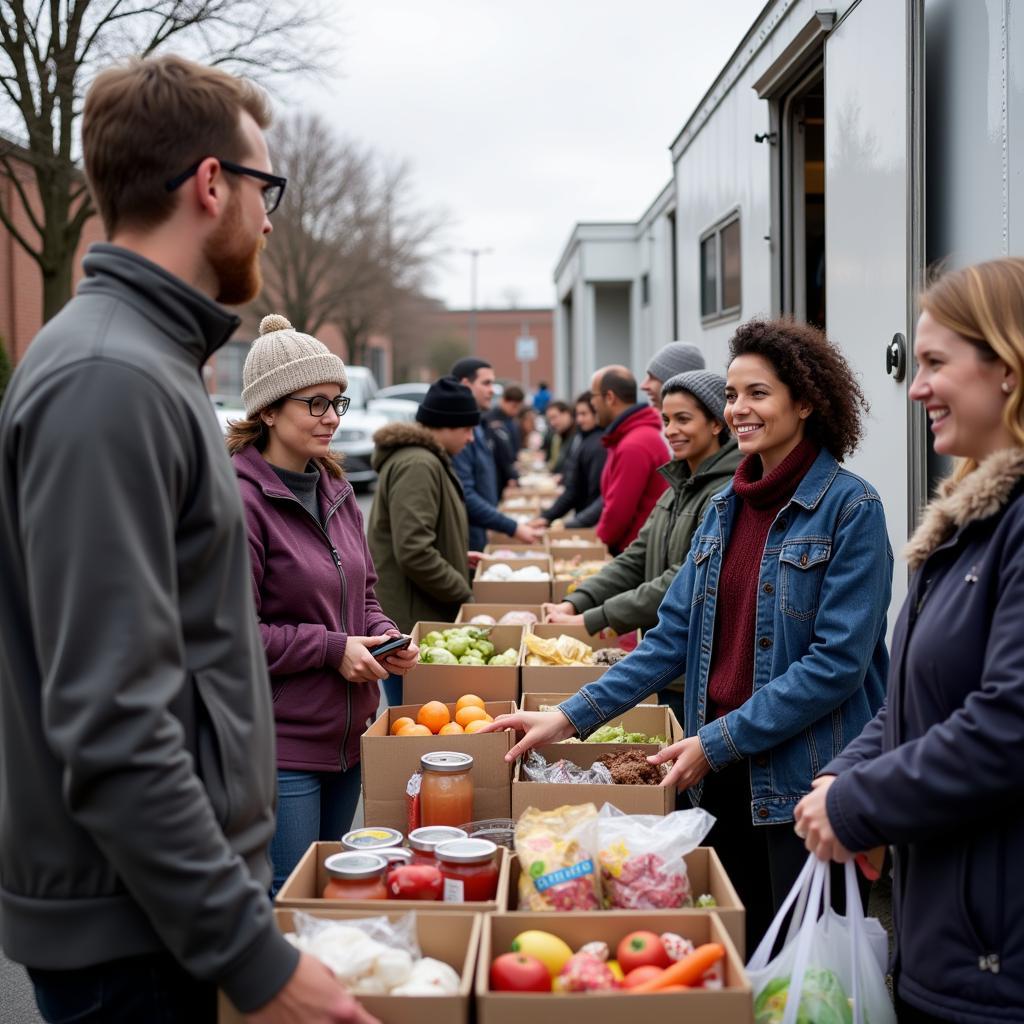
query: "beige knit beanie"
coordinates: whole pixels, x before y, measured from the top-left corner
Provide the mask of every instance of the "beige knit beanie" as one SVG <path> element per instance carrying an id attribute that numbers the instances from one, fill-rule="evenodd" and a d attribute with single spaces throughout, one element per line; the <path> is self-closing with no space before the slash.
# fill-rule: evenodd
<path id="1" fill-rule="evenodd" d="M 253 342 L 244 365 L 242 397 L 247 418 L 251 418 L 277 400 L 298 390 L 319 384 L 338 383 L 344 392 L 347 387 L 347 375 L 343 361 L 314 337 L 295 331 L 287 319 L 279 314 L 269 314 L 260 323 L 260 336 Z"/>

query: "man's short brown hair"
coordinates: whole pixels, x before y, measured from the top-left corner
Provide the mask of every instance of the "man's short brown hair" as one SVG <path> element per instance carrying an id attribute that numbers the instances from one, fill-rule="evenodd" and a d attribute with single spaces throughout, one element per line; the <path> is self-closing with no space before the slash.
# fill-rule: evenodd
<path id="1" fill-rule="evenodd" d="M 136 60 L 104 71 L 95 79 L 85 98 L 82 132 L 85 168 L 90 188 L 109 237 L 120 228 L 148 229 L 168 219 L 178 197 L 166 189 L 166 182 L 199 161 L 212 156 L 239 163 L 246 155 L 247 144 L 239 123 L 242 112 L 248 113 L 262 129 L 270 123 L 270 108 L 264 93 L 256 85 L 216 68 L 207 67 L 173 54 Z"/>

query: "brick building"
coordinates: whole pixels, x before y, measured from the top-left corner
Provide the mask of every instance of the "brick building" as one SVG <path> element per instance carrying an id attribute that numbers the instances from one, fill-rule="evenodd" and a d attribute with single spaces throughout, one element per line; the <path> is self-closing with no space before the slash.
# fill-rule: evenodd
<path id="1" fill-rule="evenodd" d="M 17 363 L 42 325 L 42 308 L 43 294 L 41 273 L 37 263 L 18 243 L 11 232 L 0 224 L 0 338 L 12 363 Z M 32 244 L 37 237 L 19 198 L 14 182 L 0 174 L 0 203 L 21 235 Z M 75 258 L 74 282 L 76 286 L 81 277 L 81 257 L 90 244 L 103 239 L 102 224 L 97 216 L 86 222 Z M 31 199 L 38 195 L 35 178 L 28 164 L 18 158 L 18 150 L 9 151 L 12 164 L 19 176 L 19 183 Z"/>
<path id="2" fill-rule="evenodd" d="M 464 349 L 463 354 L 470 352 L 471 319 L 475 316 L 476 354 L 492 363 L 498 380 L 523 384 L 527 390 L 533 390 L 541 380 L 552 387 L 554 380 L 553 334 L 553 311 L 549 308 L 525 309 L 481 309 L 474 312 L 467 310 L 439 310 L 427 314 L 426 358 L 434 346 L 447 342 L 459 342 Z M 536 339 L 536 360 L 525 365 L 517 361 L 516 340 L 522 336 Z M 434 376 L 425 365 L 426 377 Z"/>

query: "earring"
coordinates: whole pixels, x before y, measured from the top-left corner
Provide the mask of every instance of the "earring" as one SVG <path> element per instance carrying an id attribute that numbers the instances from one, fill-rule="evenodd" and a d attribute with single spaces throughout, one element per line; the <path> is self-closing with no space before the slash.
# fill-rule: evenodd
<path id="1" fill-rule="evenodd" d="M 1012 391 L 1012 387 L 1008 381 L 1003 381 L 1001 384 L 1001 389 L 1003 393 L 1009 395 Z"/>

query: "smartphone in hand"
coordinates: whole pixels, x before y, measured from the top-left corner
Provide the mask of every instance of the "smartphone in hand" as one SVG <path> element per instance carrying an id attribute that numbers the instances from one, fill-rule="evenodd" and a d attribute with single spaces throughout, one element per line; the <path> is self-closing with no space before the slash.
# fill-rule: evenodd
<path id="1" fill-rule="evenodd" d="M 400 635 L 399 637 L 389 638 L 386 642 L 369 649 L 375 660 L 380 661 L 382 656 L 397 650 L 406 649 L 411 643 L 413 638 L 409 635 Z"/>

